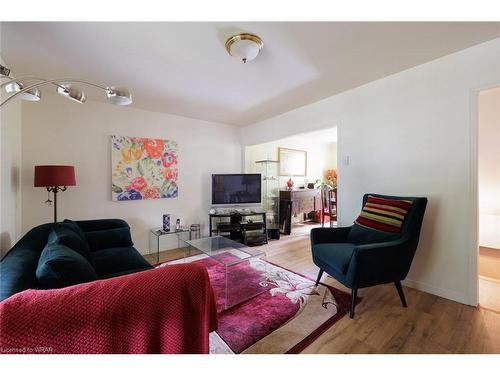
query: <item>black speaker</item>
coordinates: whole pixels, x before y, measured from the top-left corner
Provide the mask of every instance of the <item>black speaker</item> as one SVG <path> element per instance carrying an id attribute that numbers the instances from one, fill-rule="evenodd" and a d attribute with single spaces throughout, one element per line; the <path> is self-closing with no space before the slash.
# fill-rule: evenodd
<path id="1" fill-rule="evenodd" d="M 271 229 L 267 229 L 268 237 L 269 239 L 273 239 L 278 240 L 280 239 L 280 232 L 279 228 L 273 228 Z"/>
<path id="2" fill-rule="evenodd" d="M 242 219 L 242 215 L 239 213 L 232 213 L 230 217 L 230 222 L 233 224 L 237 224 L 241 223 Z"/>

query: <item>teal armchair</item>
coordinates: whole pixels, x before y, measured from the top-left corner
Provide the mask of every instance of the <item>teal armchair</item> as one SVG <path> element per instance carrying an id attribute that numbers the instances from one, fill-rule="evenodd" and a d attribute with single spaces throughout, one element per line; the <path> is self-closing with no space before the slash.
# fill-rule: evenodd
<path id="1" fill-rule="evenodd" d="M 407 308 L 407 305 L 401 283 L 407 276 L 418 244 L 425 210 L 427 203 L 427 198 L 387 196 L 374 194 L 365 194 L 363 198 L 363 207 L 369 195 L 380 198 L 408 200 L 413 201 L 402 227 L 401 233 L 395 234 L 387 234 L 385 240 L 383 233 L 355 225 L 350 227 L 330 228 L 314 228 L 311 232 L 311 245 L 313 262 L 320 268 L 316 284 L 318 285 L 323 274 L 325 272 L 347 287 L 352 290 L 352 300 L 350 314 L 350 319 L 354 318 L 356 301 L 358 289 L 388 283 L 394 283 L 397 290 L 403 306 Z"/>

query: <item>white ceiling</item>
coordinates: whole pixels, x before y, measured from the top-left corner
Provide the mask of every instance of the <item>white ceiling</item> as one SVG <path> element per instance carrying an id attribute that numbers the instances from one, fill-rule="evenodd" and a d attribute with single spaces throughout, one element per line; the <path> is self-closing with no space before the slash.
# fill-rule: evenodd
<path id="1" fill-rule="evenodd" d="M 247 125 L 285 112 L 346 90 L 500 36 L 500 23 L 387 23 L 319 22 L 185 23 L 64 23 L 47 22 L 43 23 L 2 23 L 2 55 L 15 75 L 40 75 L 48 78 L 69 77 L 86 79 L 107 85 L 120 85 L 129 87 L 134 94 L 134 107 L 237 125 Z M 257 59 L 244 65 L 227 55 L 224 46 L 225 39 L 234 33 L 242 31 L 255 33 L 264 40 L 264 48 Z M 98 98 L 100 93 L 88 91 L 89 97 Z"/>

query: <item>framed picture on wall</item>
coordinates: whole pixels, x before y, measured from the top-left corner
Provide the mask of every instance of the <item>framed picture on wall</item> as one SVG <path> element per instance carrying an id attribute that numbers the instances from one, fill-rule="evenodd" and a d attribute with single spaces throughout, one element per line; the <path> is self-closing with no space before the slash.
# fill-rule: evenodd
<path id="1" fill-rule="evenodd" d="M 111 155 L 112 169 L 111 184 L 113 201 L 144 200 L 166 198 L 176 198 L 178 194 L 178 147 L 177 142 L 170 140 L 111 135 Z"/>
<path id="2" fill-rule="evenodd" d="M 307 152 L 302 150 L 298 150 L 279 147 L 278 150 L 278 159 L 280 163 L 280 176 L 292 176 L 305 177 L 307 174 Z"/>

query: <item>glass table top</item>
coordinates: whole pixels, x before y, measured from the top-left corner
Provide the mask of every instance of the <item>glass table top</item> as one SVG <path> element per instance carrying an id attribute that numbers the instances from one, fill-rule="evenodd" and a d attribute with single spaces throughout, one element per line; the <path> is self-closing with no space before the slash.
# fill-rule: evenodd
<path id="1" fill-rule="evenodd" d="M 175 230 L 175 228 L 173 228 L 169 231 L 165 231 L 161 228 L 157 228 L 151 229 L 151 233 L 158 236 L 161 235 L 172 234 L 185 232 L 189 232 L 190 230 L 190 229 L 185 227 L 181 227 L 181 229 Z"/>
<path id="2" fill-rule="evenodd" d="M 185 241 L 189 245 L 204 253 L 217 261 L 226 265 L 231 265 L 252 258 L 265 255 L 265 253 L 257 248 L 252 248 L 240 243 L 221 236 L 214 236 Z"/>

